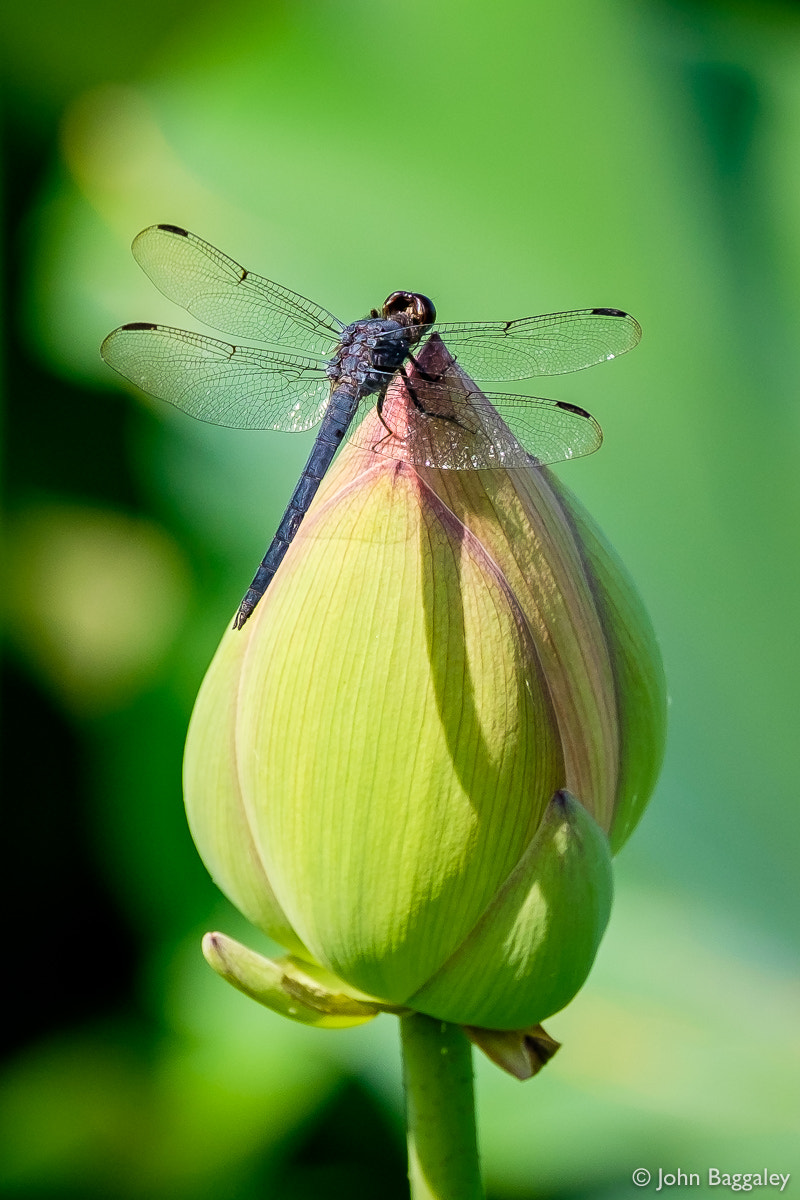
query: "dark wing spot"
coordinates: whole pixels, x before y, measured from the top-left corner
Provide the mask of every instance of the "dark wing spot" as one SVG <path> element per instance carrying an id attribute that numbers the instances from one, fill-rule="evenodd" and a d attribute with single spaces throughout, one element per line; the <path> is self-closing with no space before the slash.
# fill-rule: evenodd
<path id="1" fill-rule="evenodd" d="M 247 269 L 242 268 L 240 275 L 240 282 L 243 282 L 247 277 L 249 273 Z"/>
<path id="2" fill-rule="evenodd" d="M 591 311 L 596 315 L 605 315 L 619 317 L 627 317 L 629 314 L 621 310 L 613 308 L 596 308 Z"/>
<path id="3" fill-rule="evenodd" d="M 157 324 L 145 322 L 134 322 L 132 323 L 128 323 L 120 327 L 124 330 L 131 330 L 135 331 L 142 330 L 153 330 L 158 328 Z"/>
<path id="4" fill-rule="evenodd" d="M 170 224 L 159 224 L 157 227 L 162 230 L 178 235 L 187 237 L 189 236 L 188 231 L 180 227 Z"/>
<path id="5" fill-rule="evenodd" d="M 564 410 L 569 411 L 583 417 L 591 419 L 589 413 L 580 407 L 568 402 L 560 401 L 555 401 L 556 405 Z"/>

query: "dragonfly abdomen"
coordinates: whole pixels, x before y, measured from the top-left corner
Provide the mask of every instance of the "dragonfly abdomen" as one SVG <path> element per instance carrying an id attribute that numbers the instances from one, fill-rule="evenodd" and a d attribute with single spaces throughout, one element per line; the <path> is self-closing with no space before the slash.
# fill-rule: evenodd
<path id="1" fill-rule="evenodd" d="M 353 418 L 360 398 L 360 393 L 352 388 L 342 387 L 334 390 L 307 462 L 295 488 L 273 539 L 238 610 L 233 628 L 241 629 L 265 592 L 282 561 L 290 545 Z"/>

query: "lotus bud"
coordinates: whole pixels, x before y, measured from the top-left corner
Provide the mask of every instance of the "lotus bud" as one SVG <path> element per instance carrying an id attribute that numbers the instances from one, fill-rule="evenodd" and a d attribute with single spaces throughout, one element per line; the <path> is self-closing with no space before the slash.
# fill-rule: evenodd
<path id="1" fill-rule="evenodd" d="M 416 466 L 368 448 L 386 438 L 386 430 L 373 410 L 329 471 L 276 576 L 244 629 L 226 631 L 197 699 L 186 746 L 185 791 L 188 818 L 198 849 L 217 884 L 250 920 L 291 952 L 292 970 L 323 971 L 328 996 L 345 995 L 364 1007 L 340 1015 L 357 1019 L 399 1006 L 470 1027 L 470 1036 L 525 1074 L 525 1046 L 543 1061 L 556 1050 L 532 1028 L 569 1002 L 586 978 L 608 919 L 612 892 L 610 858 L 632 831 L 655 783 L 663 749 L 665 714 L 663 670 L 649 621 L 620 563 L 581 506 L 544 467 L 447 470 Z M 409 371 L 414 388 L 444 372 L 476 391 L 434 336 Z M 399 382 L 388 396 L 382 417 L 399 432 L 404 420 L 420 420 Z M 249 978 L 248 993 L 271 1004 L 274 984 Z M 242 987 L 218 947 L 208 955 L 216 969 Z M 486 1031 L 517 1031 L 504 1040 Z"/>

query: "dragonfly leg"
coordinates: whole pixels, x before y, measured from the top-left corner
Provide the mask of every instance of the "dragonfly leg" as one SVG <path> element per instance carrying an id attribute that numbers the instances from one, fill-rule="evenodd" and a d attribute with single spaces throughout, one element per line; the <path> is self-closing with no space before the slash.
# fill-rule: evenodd
<path id="1" fill-rule="evenodd" d="M 407 374 L 403 365 L 400 365 L 398 372 L 403 380 L 407 392 L 417 410 L 425 415 L 426 411 L 417 395 L 413 385 Z M 432 376 L 425 373 L 421 373 L 421 377 L 426 381 L 433 382 L 442 376 Z"/>
<path id="2" fill-rule="evenodd" d="M 433 375 L 427 372 L 422 366 L 416 357 L 409 351 L 406 358 L 411 362 L 422 379 L 427 382 L 439 382 L 443 377 L 442 373 Z M 405 373 L 401 365 L 400 372 L 406 379 Z"/>
<path id="3" fill-rule="evenodd" d="M 379 394 L 376 404 L 376 410 L 379 420 L 387 431 L 387 435 L 394 437 L 396 432 L 390 428 L 383 415 L 383 411 L 386 393 L 385 391 Z"/>
<path id="4" fill-rule="evenodd" d="M 455 424 L 469 433 L 476 432 L 456 416 L 445 413 L 437 413 L 427 409 L 417 395 L 411 382 L 407 376 L 403 365 L 398 370 L 403 379 L 408 393 L 415 407 L 422 416 L 445 421 Z M 440 374 L 436 376 L 424 375 L 425 381 L 436 382 L 442 379 L 444 375 Z M 378 406 L 380 414 L 380 402 Z"/>
<path id="5" fill-rule="evenodd" d="M 418 397 L 414 387 L 405 370 L 402 363 L 398 369 L 398 373 L 402 378 L 406 391 L 415 407 L 424 416 L 435 416 L 440 415 L 431 413 L 426 409 Z M 377 415 L 390 436 L 396 436 L 395 431 L 389 427 L 383 416 L 386 391 L 379 394 L 376 404 Z M 430 375 L 422 369 L 413 357 L 409 355 L 410 359 L 417 369 L 422 379 L 427 382 L 436 382 L 441 379 L 442 375 Z M 455 420 L 449 417 L 445 419 Z"/>

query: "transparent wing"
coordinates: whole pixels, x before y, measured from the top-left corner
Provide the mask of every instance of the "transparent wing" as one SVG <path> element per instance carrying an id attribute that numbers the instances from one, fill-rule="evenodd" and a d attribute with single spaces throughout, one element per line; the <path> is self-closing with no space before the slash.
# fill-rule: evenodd
<path id="1" fill-rule="evenodd" d="M 153 282 L 163 293 L 209 326 L 238 337 L 275 344 L 284 344 L 297 349 L 328 357 L 339 341 L 343 324 L 328 311 L 284 287 L 252 273 L 198 237 L 176 226 L 154 225 L 139 233 L 132 244 L 134 257 Z"/>
<path id="2" fill-rule="evenodd" d="M 458 470 L 520 467 L 531 463 L 550 464 L 593 453 L 602 443 L 602 430 L 590 413 L 569 403 L 542 398 L 454 389 L 443 384 L 426 382 L 414 388 L 424 412 L 415 407 L 405 386 L 396 384 L 383 413 L 384 424 L 374 418 L 365 420 L 349 433 L 350 440 L 379 454 L 416 465 Z"/>
<path id="3" fill-rule="evenodd" d="M 107 337 L 100 348 L 103 359 L 113 368 L 144 391 L 170 403 L 192 416 L 217 425 L 241 428 L 298 431 L 309 429 L 320 421 L 329 401 L 330 383 L 319 363 L 312 359 L 252 348 L 234 346 L 205 336 L 164 326 L 139 323 L 120 327 Z"/>
<path id="4" fill-rule="evenodd" d="M 632 316 L 618 309 L 588 309 L 531 317 L 509 322 L 436 324 L 435 329 L 459 363 L 473 378 L 489 380 L 511 380 L 553 375 L 577 371 L 623 354 L 635 347 L 641 336 L 641 328 Z"/>

